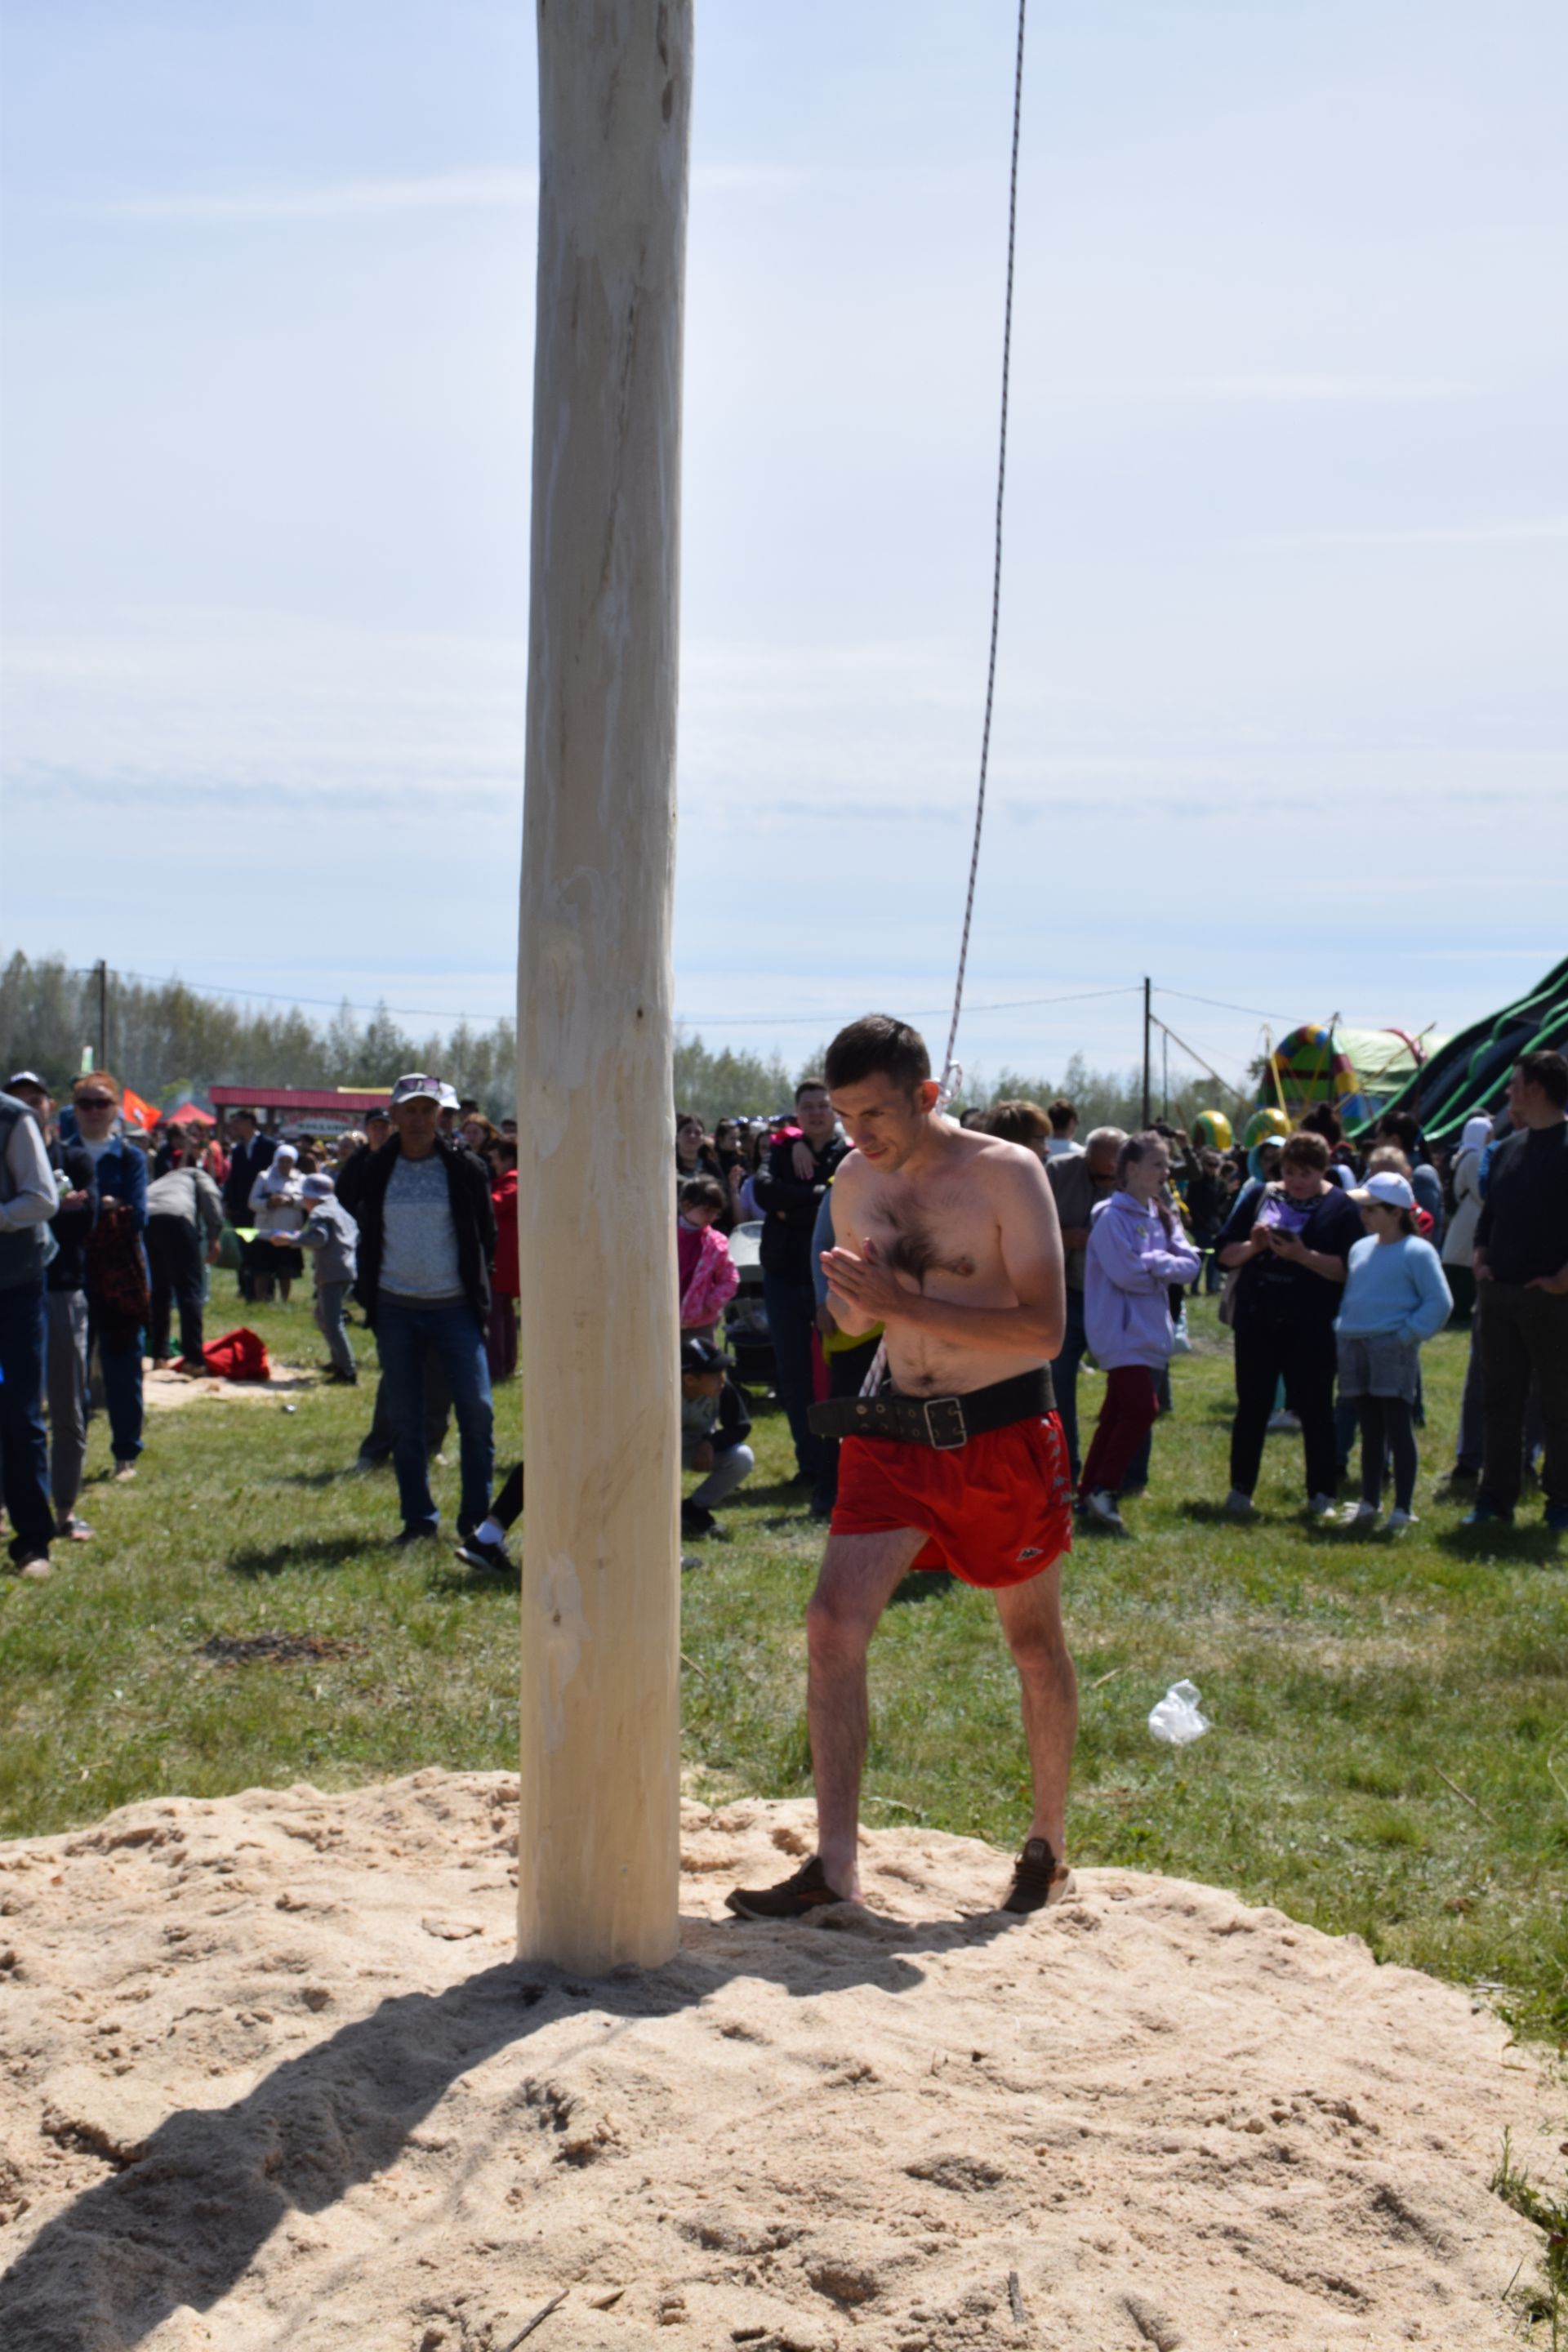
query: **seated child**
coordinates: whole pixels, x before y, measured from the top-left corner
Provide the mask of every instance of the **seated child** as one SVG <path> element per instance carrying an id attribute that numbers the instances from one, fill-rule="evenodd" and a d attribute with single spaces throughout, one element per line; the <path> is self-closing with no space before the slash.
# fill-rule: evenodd
<path id="1" fill-rule="evenodd" d="M 682 1336 L 710 1338 L 724 1308 L 739 1286 L 739 1273 L 731 1261 L 727 1236 L 716 1228 L 726 1209 L 725 1191 L 716 1178 L 700 1176 L 686 1180 L 679 1188 L 677 1228 L 680 1326 Z"/>
<path id="2" fill-rule="evenodd" d="M 681 1440 L 683 1469 L 708 1474 L 681 1505 L 682 1538 L 728 1535 L 714 1517 L 713 1507 L 731 1494 L 754 1468 L 754 1453 L 745 1442 L 752 1426 L 741 1391 L 727 1376 L 734 1370 L 733 1360 L 706 1339 L 687 1337 L 681 1344 Z"/>

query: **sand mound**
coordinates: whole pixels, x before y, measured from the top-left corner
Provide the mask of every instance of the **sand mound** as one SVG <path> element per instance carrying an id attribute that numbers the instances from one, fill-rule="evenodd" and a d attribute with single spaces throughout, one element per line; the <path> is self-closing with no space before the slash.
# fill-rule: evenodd
<path id="1" fill-rule="evenodd" d="M 868 1840 L 872 1915 L 780 1930 L 727 1921 L 721 1894 L 803 1849 L 804 1806 L 688 1808 L 682 1953 L 663 1970 L 587 1986 L 510 1959 L 512 1782 L 432 1772 L 341 1798 L 296 1790 L 130 1807 L 85 1833 L 0 1847 L 0 2340 L 11 2351 L 500 2352 L 552 2296 L 529 2352 L 651 2345 L 907 2352 L 1008 2345 L 1107 2352 L 1423 2345 L 1474 2352 L 1517 2342 L 1502 2296 L 1539 2260 L 1539 2236 L 1487 2191 L 1507 2126 L 1521 2162 L 1545 2174 L 1561 2130 L 1542 2080 L 1463 1994 L 1207 1887 L 1106 1870 L 1082 1873 L 1073 1904 L 1022 1925 L 991 1915 L 1006 1867 L 980 1843 L 915 1831 Z"/>

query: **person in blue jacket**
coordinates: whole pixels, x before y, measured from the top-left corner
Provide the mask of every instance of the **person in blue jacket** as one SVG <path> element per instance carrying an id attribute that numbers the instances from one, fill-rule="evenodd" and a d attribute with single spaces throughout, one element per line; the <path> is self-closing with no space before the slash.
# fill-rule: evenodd
<path id="1" fill-rule="evenodd" d="M 142 1323 L 150 1290 L 142 1237 L 147 1221 L 148 1165 L 144 1154 L 118 1129 L 121 1099 L 119 1083 L 106 1071 L 92 1071 L 74 1081 L 71 1105 L 78 1139 L 93 1163 L 93 1235 L 88 1245 L 89 1358 L 96 1346 L 101 1364 L 116 1480 L 122 1483 L 133 1478 L 142 1445 Z M 121 1276 L 111 1295 L 108 1284 L 110 1260 Z M 142 1304 L 138 1312 L 133 1300 L 139 1284 Z"/>
<path id="2" fill-rule="evenodd" d="M 1436 1250 L 1415 1228 L 1415 1194 L 1408 1179 L 1394 1171 L 1383 1171 L 1349 1196 L 1360 1206 L 1367 1235 L 1351 1247 L 1344 1294 L 1335 1326 L 1341 1400 L 1357 1404 L 1363 1433 L 1361 1499 L 1345 1509 L 1345 1524 L 1364 1533 L 1379 1517 L 1388 1457 L 1392 1455 L 1395 1502 L 1387 1520 L 1388 1532 L 1397 1534 L 1412 1524 L 1418 1457 L 1412 1416 L 1418 1388 L 1420 1347 L 1446 1325 L 1454 1303 Z"/>

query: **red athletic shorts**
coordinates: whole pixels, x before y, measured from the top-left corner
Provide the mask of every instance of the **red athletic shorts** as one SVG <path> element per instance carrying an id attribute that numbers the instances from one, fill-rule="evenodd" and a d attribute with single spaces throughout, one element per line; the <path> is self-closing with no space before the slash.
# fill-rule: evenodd
<path id="1" fill-rule="evenodd" d="M 1028 1580 L 1071 1549 L 1073 1500 L 1068 1454 L 1058 1415 L 1054 1412 L 973 1436 L 959 1448 L 944 1449 L 853 1435 L 841 1441 L 833 1533 L 857 1535 L 910 1529 L 924 1531 L 931 1539 L 912 1564 L 918 1570 L 949 1569 L 972 1586 L 992 1590 Z"/>

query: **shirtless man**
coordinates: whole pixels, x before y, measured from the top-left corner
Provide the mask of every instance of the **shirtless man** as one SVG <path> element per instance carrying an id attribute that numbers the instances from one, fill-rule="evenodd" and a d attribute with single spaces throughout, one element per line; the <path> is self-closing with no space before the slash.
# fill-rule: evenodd
<path id="1" fill-rule="evenodd" d="M 1077 1685 L 1059 1615 L 1059 1559 L 1071 1548 L 1071 1484 L 1066 1444 L 1049 1399 L 1047 1365 L 1061 1346 L 1065 1318 L 1063 1260 L 1054 1199 L 1034 1152 L 940 1117 L 925 1043 L 908 1025 L 879 1013 L 854 1023 L 833 1041 L 825 1067 L 832 1103 L 853 1144 L 832 1189 L 837 1246 L 824 1255 L 832 1315 L 843 1330 L 862 1335 L 884 1324 L 892 1388 L 878 1397 L 814 1409 L 845 1420 L 837 1504 L 819 1580 L 808 1608 L 808 1716 L 818 1813 L 818 1853 L 777 1887 L 732 1892 L 728 1906 L 742 1916 L 795 1919 L 826 1904 L 859 1898 L 857 1814 L 868 1731 L 867 1657 L 870 1636 L 892 1592 L 911 1567 L 949 1567 L 966 1582 L 991 1591 L 1019 1676 L 1034 1792 L 1034 1819 L 1003 1908 L 1026 1914 L 1069 1891 L 1065 1859 L 1065 1804 L 1077 1724 Z"/>

